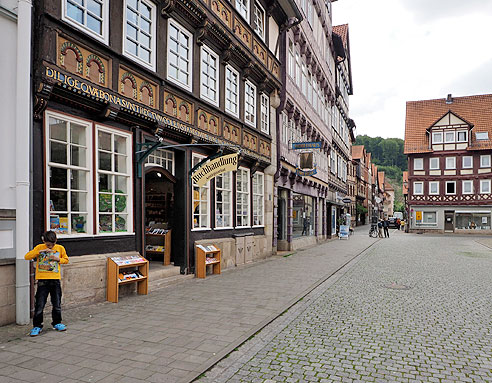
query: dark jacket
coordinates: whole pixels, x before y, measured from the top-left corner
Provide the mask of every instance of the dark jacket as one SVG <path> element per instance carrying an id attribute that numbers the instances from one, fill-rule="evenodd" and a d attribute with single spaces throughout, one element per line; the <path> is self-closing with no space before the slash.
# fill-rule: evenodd
<path id="1" fill-rule="evenodd" d="M 388 228 L 389 226 L 389 221 L 388 220 L 384 220 L 383 222 L 383 226 L 384 228 Z"/>

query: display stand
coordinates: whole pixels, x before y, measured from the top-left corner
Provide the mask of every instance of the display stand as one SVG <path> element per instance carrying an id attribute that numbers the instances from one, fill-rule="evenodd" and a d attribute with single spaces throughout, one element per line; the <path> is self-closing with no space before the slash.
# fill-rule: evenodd
<path id="1" fill-rule="evenodd" d="M 196 278 L 206 278 L 206 266 L 212 265 L 213 270 L 213 274 L 221 274 L 221 250 L 212 245 L 208 246 L 196 245 L 196 265 L 195 263 L 196 271 Z"/>
<path id="2" fill-rule="evenodd" d="M 148 294 L 148 278 L 149 262 L 144 258 L 140 256 L 128 256 L 126 257 L 112 257 L 107 259 L 107 300 L 114 303 L 118 303 L 119 287 L 120 285 L 132 283 L 137 283 L 137 293 L 143 295 Z"/>
<path id="3" fill-rule="evenodd" d="M 146 244 L 145 253 L 146 255 L 159 254 L 163 254 L 163 264 L 168 266 L 171 262 L 171 230 L 169 230 L 165 233 L 158 233 L 158 231 L 162 229 L 157 228 L 155 229 L 151 228 L 146 234 Z"/>

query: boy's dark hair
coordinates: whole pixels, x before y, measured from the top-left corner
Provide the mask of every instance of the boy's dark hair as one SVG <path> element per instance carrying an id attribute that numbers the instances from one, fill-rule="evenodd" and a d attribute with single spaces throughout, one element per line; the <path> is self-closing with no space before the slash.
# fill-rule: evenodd
<path id="1" fill-rule="evenodd" d="M 42 241 L 45 242 L 56 243 L 57 239 L 56 233 L 53 231 L 45 231 L 41 236 Z"/>

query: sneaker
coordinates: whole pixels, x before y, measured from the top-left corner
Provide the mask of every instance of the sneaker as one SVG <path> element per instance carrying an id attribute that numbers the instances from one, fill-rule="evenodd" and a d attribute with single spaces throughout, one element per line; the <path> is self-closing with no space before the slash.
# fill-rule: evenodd
<path id="1" fill-rule="evenodd" d="M 65 331 L 67 329 L 66 325 L 62 324 L 63 323 L 59 323 L 53 326 L 54 331 L 55 330 L 60 331 Z"/>
<path id="2" fill-rule="evenodd" d="M 34 327 L 30 332 L 30 336 L 32 337 L 37 336 L 42 332 L 42 328 L 38 327 Z"/>

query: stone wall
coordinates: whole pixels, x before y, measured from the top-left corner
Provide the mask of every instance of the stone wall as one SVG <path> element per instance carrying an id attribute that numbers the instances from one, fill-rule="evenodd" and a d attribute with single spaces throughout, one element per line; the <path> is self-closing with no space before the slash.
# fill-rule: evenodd
<path id="1" fill-rule="evenodd" d="M 6 259 L 4 260 L 0 260 L 0 326 L 12 323 L 15 323 L 16 317 L 15 292 L 15 280 L 16 276 L 15 269 L 15 259 Z"/>

